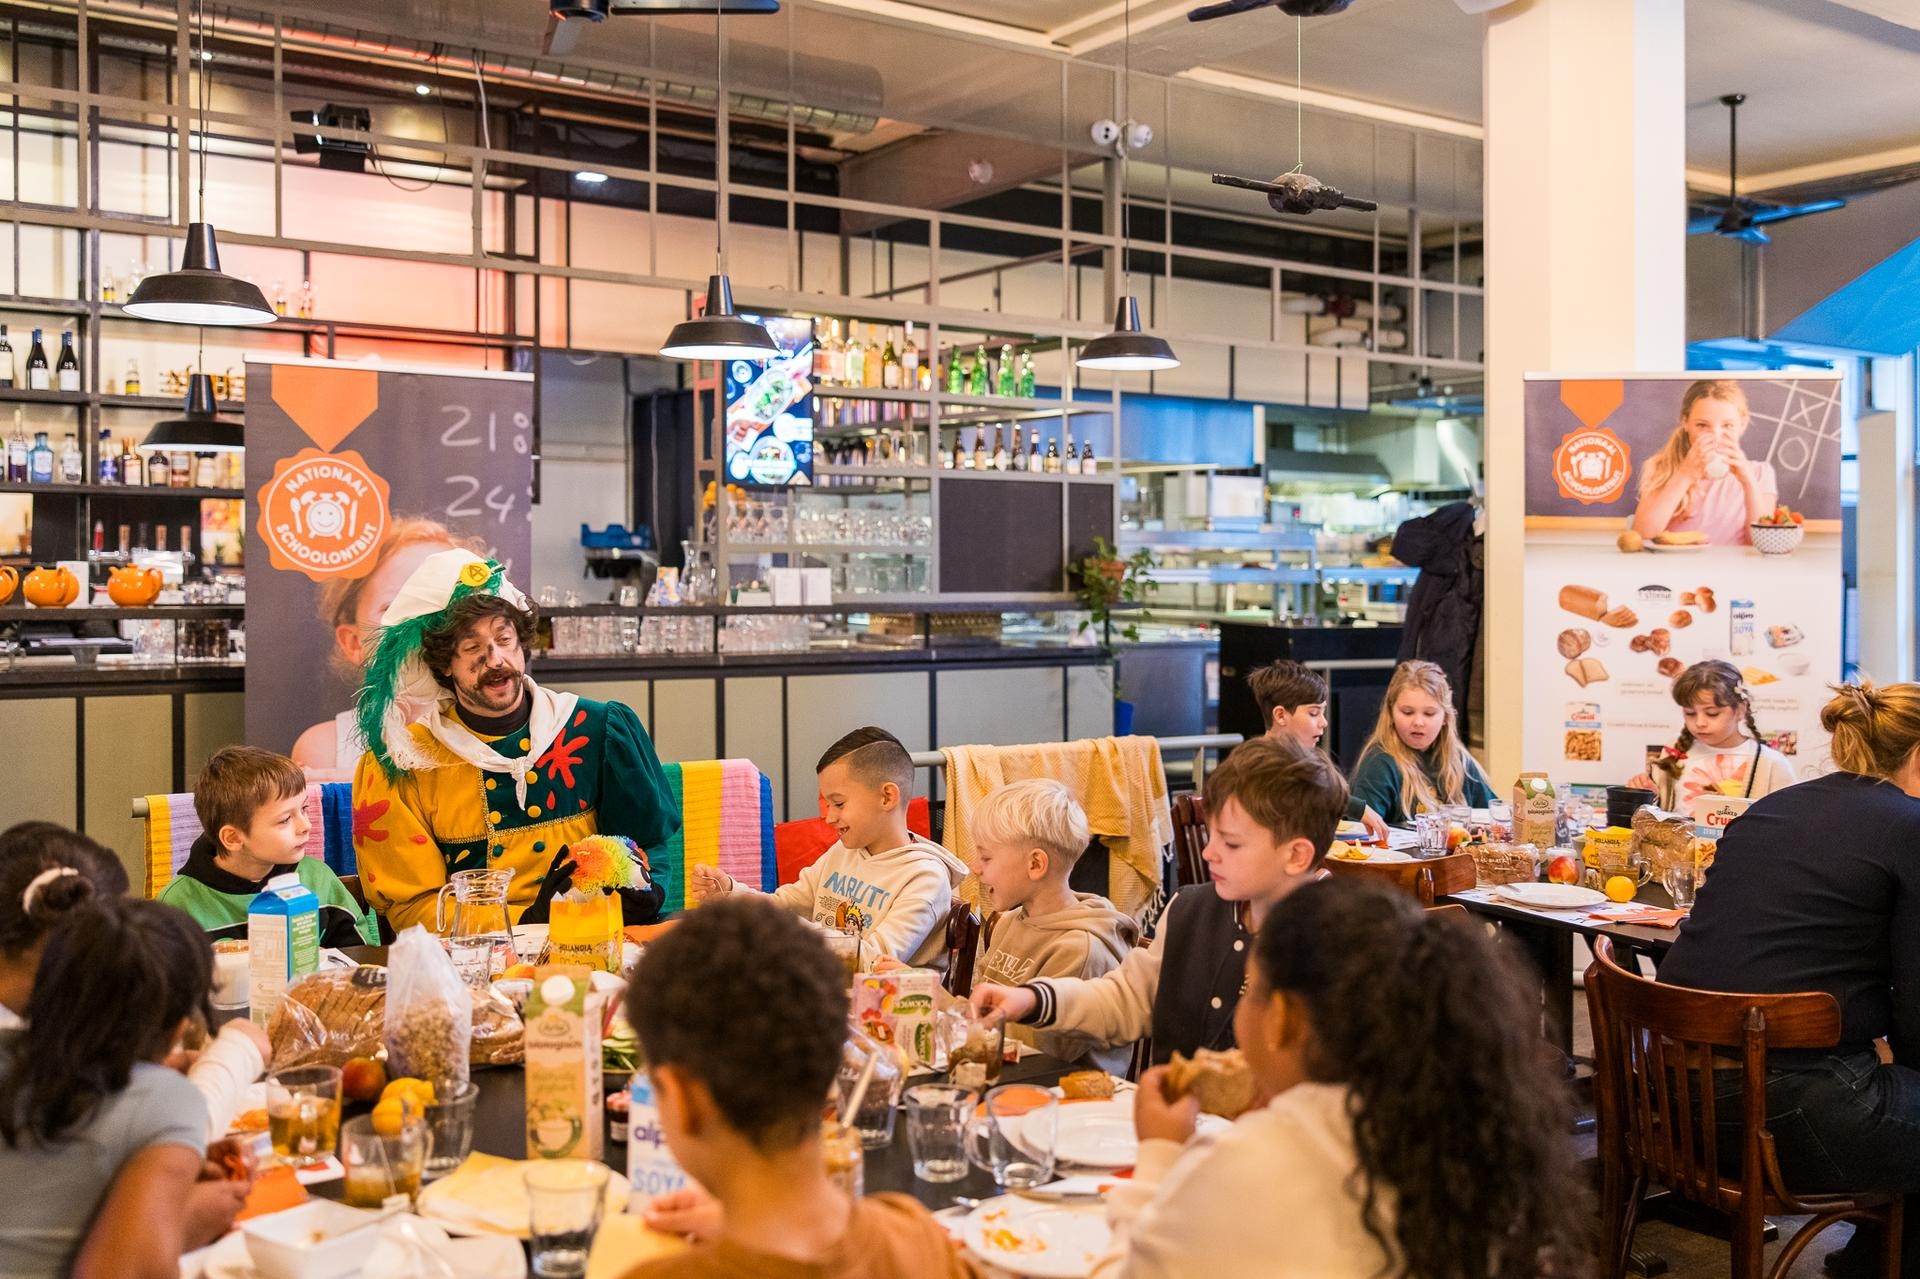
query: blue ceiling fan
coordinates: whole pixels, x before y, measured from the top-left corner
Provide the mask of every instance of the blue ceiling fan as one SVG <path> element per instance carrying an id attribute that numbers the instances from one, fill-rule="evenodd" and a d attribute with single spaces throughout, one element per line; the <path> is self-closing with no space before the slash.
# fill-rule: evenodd
<path id="1" fill-rule="evenodd" d="M 1796 204 L 1782 204 L 1738 195 L 1737 190 L 1737 112 L 1747 95 L 1736 93 L 1723 96 L 1718 100 L 1729 109 L 1729 192 L 1724 202 L 1716 201 L 1690 203 L 1688 234 L 1713 233 L 1756 245 L 1766 245 L 1771 239 L 1762 228 L 1767 225 L 1846 207 L 1846 199 L 1827 198 Z"/>

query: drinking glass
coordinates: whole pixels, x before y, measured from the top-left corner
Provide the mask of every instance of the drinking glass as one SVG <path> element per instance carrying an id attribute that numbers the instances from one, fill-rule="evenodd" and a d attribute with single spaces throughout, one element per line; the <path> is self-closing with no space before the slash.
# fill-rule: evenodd
<path id="1" fill-rule="evenodd" d="M 825 938 L 828 949 L 832 951 L 846 969 L 849 981 L 860 972 L 861 950 L 860 938 L 853 934 L 841 932 L 828 932 Z"/>
<path id="2" fill-rule="evenodd" d="M 285 1163 L 300 1164 L 324 1160 L 333 1154 L 340 1132 L 341 1092 L 342 1071 L 331 1065 L 314 1065 L 286 1070 L 270 1076 L 266 1082 L 270 1139 L 276 1156 Z"/>
<path id="3" fill-rule="evenodd" d="M 429 1148 L 423 1167 L 423 1178 L 428 1182 L 451 1173 L 465 1161 L 471 1150 L 473 1133 L 473 1115 L 479 1087 L 471 1082 L 445 1081 L 437 1089 L 438 1102 L 425 1108 L 424 1120 L 429 1140 Z"/>
<path id="4" fill-rule="evenodd" d="M 1684 911 L 1690 911 L 1695 900 L 1701 876 L 1697 864 L 1675 863 L 1668 866 L 1662 874 L 1662 881 L 1672 898 L 1674 907 Z"/>
<path id="5" fill-rule="evenodd" d="M 1004 1016 L 998 1011 L 981 1012 L 966 1003 L 937 1022 L 947 1055 L 950 1082 L 960 1087 L 983 1088 L 998 1082 L 1003 1064 L 1005 1035 Z"/>
<path id="6" fill-rule="evenodd" d="M 872 1077 L 858 1111 L 844 1117 L 856 1130 L 865 1149 L 886 1148 L 893 1140 L 898 1107 L 907 1072 L 895 1049 L 877 1043 L 863 1034 L 856 1032 L 849 1035 L 843 1053 L 843 1061 L 836 1079 L 836 1110 L 845 1112 L 869 1059 L 877 1056 Z"/>
<path id="7" fill-rule="evenodd" d="M 904 1094 L 909 1142 L 915 1178 L 932 1183 L 949 1183 L 961 1180 L 968 1174 L 967 1131 L 978 1095 L 974 1090 L 951 1085 L 925 1084 L 908 1089 Z"/>
<path id="8" fill-rule="evenodd" d="M 530 1231 L 531 1273 L 541 1279 L 584 1279 L 589 1255 L 603 1215 L 609 1169 L 601 1163 L 577 1160 L 554 1160 L 533 1165 L 525 1173 L 530 1206 Z"/>
<path id="9" fill-rule="evenodd" d="M 1047 1182 L 1053 1177 L 1060 1102 L 1049 1091 L 1031 1084 L 1011 1084 L 992 1088 L 986 1095 L 982 1113 L 969 1126 L 967 1141 L 968 1157 L 977 1166 L 993 1175 L 997 1184 L 1009 1190 L 1031 1189 Z"/>
<path id="10" fill-rule="evenodd" d="M 374 1129 L 372 1116 L 359 1116 L 340 1127 L 341 1160 L 345 1170 L 343 1197 L 348 1206 L 380 1209 L 392 1196 L 405 1195 L 410 1202 L 418 1197 L 431 1138 L 424 1119 L 406 1118 L 397 1134 L 384 1135 Z"/>
<path id="11" fill-rule="evenodd" d="M 864 1195 L 864 1159 L 863 1142 L 857 1129 L 833 1119 L 827 1119 L 822 1122 L 823 1153 L 828 1177 L 856 1201 Z"/>

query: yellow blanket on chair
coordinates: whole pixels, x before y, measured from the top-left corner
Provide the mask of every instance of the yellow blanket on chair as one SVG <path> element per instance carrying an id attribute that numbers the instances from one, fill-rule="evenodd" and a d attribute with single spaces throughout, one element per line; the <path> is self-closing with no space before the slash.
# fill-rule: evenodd
<path id="1" fill-rule="evenodd" d="M 966 746 L 945 748 L 946 803 L 943 845 L 970 863 L 974 846 L 969 820 L 971 807 L 1003 784 L 1033 778 L 1050 778 L 1064 783 L 1085 808 L 1092 834 L 1100 837 L 1110 853 L 1109 897 L 1119 909 L 1137 918 L 1152 903 L 1162 884 L 1162 851 L 1173 839 L 1168 791 L 1157 740 L 1146 735 L 1015 746 Z M 959 894 L 970 902 L 978 902 L 978 881 L 970 876 L 960 887 Z"/>

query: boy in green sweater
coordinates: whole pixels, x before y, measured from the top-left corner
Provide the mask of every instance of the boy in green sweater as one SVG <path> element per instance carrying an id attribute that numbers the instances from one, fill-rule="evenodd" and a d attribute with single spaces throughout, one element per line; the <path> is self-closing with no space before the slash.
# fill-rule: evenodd
<path id="1" fill-rule="evenodd" d="M 246 938 L 248 909 L 270 879 L 291 873 L 320 900 L 320 944 L 336 948 L 379 943 L 376 928 L 329 866 L 304 852 L 311 824 L 306 814 L 306 781 L 303 771 L 287 757 L 253 747 L 233 746 L 218 750 L 204 766 L 194 792 L 195 809 L 203 827 L 180 874 L 161 891 L 158 900 L 185 911 L 215 939 Z"/>

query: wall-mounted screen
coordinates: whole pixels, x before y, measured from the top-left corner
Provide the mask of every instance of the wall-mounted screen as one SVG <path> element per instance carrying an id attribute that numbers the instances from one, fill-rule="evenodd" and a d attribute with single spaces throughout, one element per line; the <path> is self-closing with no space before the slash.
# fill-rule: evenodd
<path id="1" fill-rule="evenodd" d="M 811 317 L 741 317 L 765 326 L 782 355 L 769 361 L 730 360 L 723 363 L 726 422 L 725 470 L 728 482 L 750 486 L 775 487 L 813 485 L 814 426 L 811 376 L 814 356 L 814 326 Z"/>

